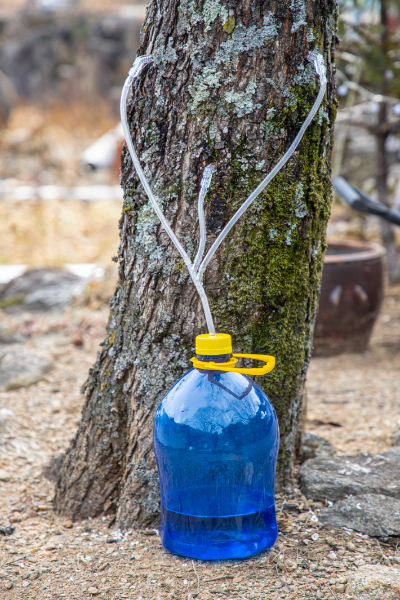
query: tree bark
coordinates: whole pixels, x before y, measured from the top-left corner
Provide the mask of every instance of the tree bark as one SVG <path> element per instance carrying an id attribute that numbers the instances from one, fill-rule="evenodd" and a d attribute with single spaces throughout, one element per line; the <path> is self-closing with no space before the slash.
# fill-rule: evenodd
<path id="1" fill-rule="evenodd" d="M 387 102 L 381 102 L 379 106 L 378 119 L 378 132 L 376 136 L 377 166 L 377 171 L 376 176 L 378 196 L 379 201 L 390 207 L 389 190 L 388 182 L 389 174 L 389 165 L 388 154 L 386 146 L 387 139 L 389 135 L 388 128 L 388 112 L 389 108 Z M 396 240 L 395 229 L 393 225 L 383 219 L 380 219 L 380 229 L 382 242 L 386 250 L 387 271 L 389 284 L 395 284 L 400 282 L 400 266 L 398 246 Z M 386 68 L 389 68 L 388 54 L 388 17 L 387 2 L 382 0 L 380 10 L 381 24 L 382 28 L 381 35 L 381 47 L 386 63 Z M 381 93 L 385 96 L 387 93 L 387 81 L 383 73 L 381 89 Z"/>
<path id="2" fill-rule="evenodd" d="M 328 96 L 292 158 L 240 220 L 210 264 L 205 276 L 205 286 L 218 331 L 232 334 L 235 351 L 273 354 L 278 359 L 274 373 L 258 382 L 271 398 L 280 421 L 281 443 L 278 472 L 280 486 L 291 481 L 300 428 L 303 386 L 310 357 L 325 245 L 325 231 L 331 204 L 330 164 L 333 122 L 336 110 L 333 75 L 333 59 L 336 25 L 335 0 L 234 0 L 152 0 L 148 7 L 139 54 L 153 54 L 155 61 L 136 82 L 129 108 L 131 132 L 144 169 L 173 229 L 193 259 L 198 243 L 197 195 L 204 166 L 213 162 L 217 168 L 206 201 L 207 249 L 235 211 L 289 147 L 316 98 L 318 86 L 313 66 L 306 59 L 311 49 L 323 52 L 328 74 Z M 114 512 L 120 528 L 155 525 L 159 510 L 159 489 L 151 433 L 155 410 L 168 389 L 191 365 L 196 334 L 207 332 L 201 304 L 184 265 L 160 225 L 142 190 L 126 149 L 122 156 L 122 183 L 125 194 L 118 256 L 120 277 L 111 304 L 108 333 L 84 388 L 86 396 L 80 427 L 69 448 L 57 486 L 55 502 L 57 511 L 79 518 Z"/>

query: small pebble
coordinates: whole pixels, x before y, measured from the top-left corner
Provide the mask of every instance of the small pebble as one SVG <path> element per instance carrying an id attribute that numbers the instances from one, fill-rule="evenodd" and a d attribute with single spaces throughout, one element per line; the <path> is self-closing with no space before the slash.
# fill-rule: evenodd
<path id="1" fill-rule="evenodd" d="M 78 334 L 73 337 L 72 342 L 75 347 L 82 347 L 84 342 L 83 343 L 83 339 L 81 335 Z"/>
<path id="2" fill-rule="evenodd" d="M 358 549 L 357 548 L 354 543 L 350 542 L 347 544 L 347 548 L 350 552 L 354 552 Z"/>
<path id="3" fill-rule="evenodd" d="M 5 470 L 1 469 L 0 470 L 0 481 L 6 482 L 10 480 L 10 476 Z M 11 589 L 10 587 L 9 589 Z"/>
<path id="4" fill-rule="evenodd" d="M 14 515 L 9 519 L 10 523 L 20 523 L 22 520 L 21 515 L 18 513 L 14 513 Z"/>
<path id="5" fill-rule="evenodd" d="M 289 559 L 286 560 L 285 564 L 286 568 L 290 571 L 294 571 L 297 567 L 297 562 L 289 558 Z"/>
<path id="6" fill-rule="evenodd" d="M 92 595 L 98 595 L 100 593 L 98 589 L 96 587 L 92 586 L 88 588 L 88 593 Z"/>
<path id="7" fill-rule="evenodd" d="M 319 535 L 318 533 L 314 533 L 311 535 L 311 539 L 314 541 L 317 541 L 319 539 Z"/>
<path id="8" fill-rule="evenodd" d="M 13 587 L 13 583 L 10 581 L 4 581 L 3 584 L 3 588 L 7 590 L 11 590 Z"/>
<path id="9" fill-rule="evenodd" d="M 363 559 L 360 559 L 355 561 L 354 560 L 354 564 L 358 567 L 362 566 L 366 564 L 364 560 Z"/>

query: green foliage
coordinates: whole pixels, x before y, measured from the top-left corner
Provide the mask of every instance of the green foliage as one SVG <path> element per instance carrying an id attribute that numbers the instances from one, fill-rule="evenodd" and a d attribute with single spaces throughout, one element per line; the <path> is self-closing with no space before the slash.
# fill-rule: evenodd
<path id="1" fill-rule="evenodd" d="M 382 20 L 382 10 L 381 2 L 371 2 L 371 0 L 344 0 L 342 4 L 342 17 L 339 22 L 339 36 L 341 40 L 341 46 L 356 56 L 362 58 L 364 67 L 360 84 L 367 88 L 372 92 L 400 97 L 400 9 L 398 0 L 383 0 L 387 15 L 387 30 L 386 39 L 383 39 L 386 27 Z M 338 64 L 339 68 L 345 71 L 350 79 L 355 69 L 353 65 L 345 64 L 339 57 Z"/>

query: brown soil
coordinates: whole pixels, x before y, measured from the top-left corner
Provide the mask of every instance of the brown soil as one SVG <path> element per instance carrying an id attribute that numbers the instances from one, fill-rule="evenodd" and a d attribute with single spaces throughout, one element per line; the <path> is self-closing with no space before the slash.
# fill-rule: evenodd
<path id="1" fill-rule="evenodd" d="M 122 534 L 114 530 L 110 516 L 75 524 L 51 511 L 54 484 L 44 477 L 43 469 L 52 457 L 64 451 L 79 422 L 83 398 L 79 391 L 105 332 L 107 309 L 94 310 L 90 293 L 85 303 L 93 309 L 77 306 L 62 314 L 9 316 L 1 314 L 1 321 L 11 330 L 30 337 L 28 344 L 49 352 L 55 360 L 55 368 L 44 381 L 33 387 L 0 393 L 0 510 L 2 525 L 12 524 L 17 528 L 12 536 L 0 536 L 0 580 L 1 598 L 32 600 L 54 598 L 82 599 L 97 595 L 105 599 L 153 600 L 164 598 L 198 599 L 263 598 L 274 600 L 282 598 L 346 598 L 346 582 L 358 566 L 368 563 L 400 564 L 400 552 L 393 546 L 355 533 L 321 527 L 314 517 L 322 505 L 305 500 L 297 488 L 277 497 L 280 536 L 273 551 L 245 561 L 207 562 L 193 561 L 171 555 L 163 549 L 158 536 L 153 531 L 132 531 Z M 369 350 L 365 354 L 313 359 L 308 380 L 309 409 L 307 429 L 327 437 L 341 454 L 363 451 L 380 451 L 389 447 L 391 436 L 400 417 L 400 392 L 398 386 L 400 367 L 400 287 L 389 289 Z M 283 508 L 288 499 L 295 502 L 298 508 Z"/>

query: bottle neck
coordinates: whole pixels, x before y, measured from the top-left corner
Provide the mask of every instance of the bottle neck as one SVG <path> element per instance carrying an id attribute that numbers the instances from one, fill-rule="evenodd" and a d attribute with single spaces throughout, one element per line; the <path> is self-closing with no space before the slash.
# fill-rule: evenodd
<path id="1" fill-rule="evenodd" d="M 196 358 L 201 361 L 206 362 L 224 363 L 228 362 L 231 357 L 232 357 L 232 354 L 218 355 L 204 355 L 196 354 Z"/>

